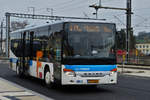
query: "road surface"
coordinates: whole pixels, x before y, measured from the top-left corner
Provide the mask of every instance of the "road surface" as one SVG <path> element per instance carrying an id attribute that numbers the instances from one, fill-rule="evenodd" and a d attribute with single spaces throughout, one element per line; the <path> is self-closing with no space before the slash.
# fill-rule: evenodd
<path id="1" fill-rule="evenodd" d="M 0 64 L 0 77 L 14 83 L 24 87 L 28 89 L 36 92 L 54 100 L 150 100 L 150 78 L 139 77 L 131 76 L 118 75 L 118 84 L 116 85 L 104 85 L 97 87 L 99 88 L 89 87 L 62 87 L 58 86 L 57 88 L 53 89 L 48 88 L 44 86 L 43 81 L 33 78 L 27 78 L 21 79 L 14 74 L 16 73 L 12 71 L 8 68 L 8 64 Z"/>

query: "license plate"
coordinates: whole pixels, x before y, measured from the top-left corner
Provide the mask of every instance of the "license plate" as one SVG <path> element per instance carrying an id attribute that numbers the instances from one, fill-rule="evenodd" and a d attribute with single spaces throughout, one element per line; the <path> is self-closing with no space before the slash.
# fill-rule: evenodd
<path id="1" fill-rule="evenodd" d="M 99 80 L 87 80 L 88 83 L 99 83 Z"/>

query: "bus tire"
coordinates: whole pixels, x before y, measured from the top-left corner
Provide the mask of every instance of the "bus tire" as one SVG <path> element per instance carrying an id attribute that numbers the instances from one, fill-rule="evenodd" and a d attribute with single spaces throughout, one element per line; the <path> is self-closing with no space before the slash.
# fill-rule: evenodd
<path id="1" fill-rule="evenodd" d="M 48 88 L 54 88 L 55 87 L 54 83 L 51 82 L 50 72 L 49 68 L 46 68 L 45 71 L 44 76 L 45 74 L 44 79 L 45 83 Z"/>
<path id="2" fill-rule="evenodd" d="M 16 65 L 16 75 L 22 78 L 23 77 L 23 73 L 21 72 L 18 62 Z"/>
<path id="3" fill-rule="evenodd" d="M 44 74 L 45 76 L 44 75 L 44 80 L 47 86 L 49 86 L 51 83 L 50 73 L 49 69 L 46 69 Z"/>

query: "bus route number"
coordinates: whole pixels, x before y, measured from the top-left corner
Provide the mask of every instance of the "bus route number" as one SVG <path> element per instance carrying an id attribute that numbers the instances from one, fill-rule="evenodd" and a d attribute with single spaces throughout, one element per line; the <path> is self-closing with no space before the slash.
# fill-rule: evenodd
<path id="1" fill-rule="evenodd" d="M 76 25 L 70 25 L 69 29 L 70 31 L 83 32 L 100 32 L 100 30 L 99 26 L 85 25 L 80 26 L 75 24 Z"/>

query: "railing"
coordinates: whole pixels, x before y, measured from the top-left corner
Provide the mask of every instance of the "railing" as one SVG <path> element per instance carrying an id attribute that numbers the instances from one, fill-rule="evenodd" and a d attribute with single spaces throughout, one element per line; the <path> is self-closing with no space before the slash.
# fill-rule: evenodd
<path id="1" fill-rule="evenodd" d="M 124 61 L 123 62 L 123 57 L 121 56 L 117 56 L 117 63 L 120 64 L 125 63 L 123 64 L 128 64 L 141 65 L 150 65 L 150 56 L 136 56 L 138 57 L 134 56 L 130 56 L 128 60 L 128 62 Z"/>

